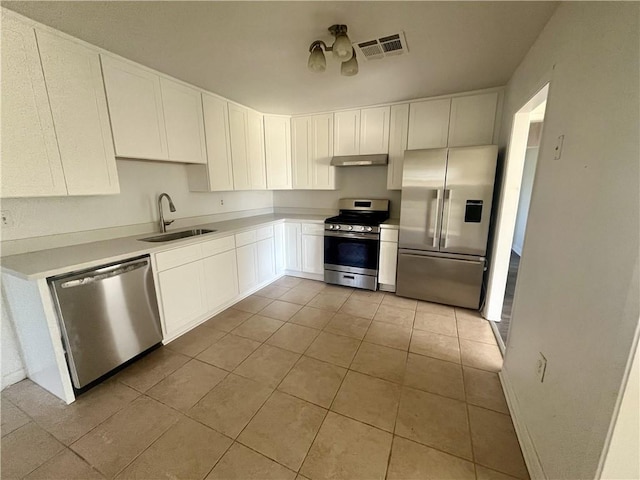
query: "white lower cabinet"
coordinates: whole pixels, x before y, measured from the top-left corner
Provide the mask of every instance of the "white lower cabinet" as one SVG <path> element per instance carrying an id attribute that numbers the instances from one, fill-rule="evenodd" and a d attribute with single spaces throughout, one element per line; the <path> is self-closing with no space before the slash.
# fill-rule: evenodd
<path id="1" fill-rule="evenodd" d="M 324 237 L 315 235 L 302 235 L 302 271 L 306 273 L 323 274 L 324 272 Z"/>
<path id="2" fill-rule="evenodd" d="M 397 266 L 398 248 L 398 230 L 392 229 L 382 229 L 381 234 L 378 281 L 380 285 L 380 289 L 388 291 L 395 291 Z"/>
<path id="3" fill-rule="evenodd" d="M 204 277 L 205 281 L 204 286 L 208 309 L 212 311 L 234 299 L 239 294 L 238 285 L 238 273 L 236 259 L 236 251 L 232 250 L 203 259 Z"/>
<path id="4" fill-rule="evenodd" d="M 162 309 L 164 316 L 166 335 L 170 337 L 178 332 L 194 320 L 203 315 L 209 310 L 204 293 L 205 277 L 201 261 L 196 261 L 160 272 L 158 277 Z"/>
<path id="5" fill-rule="evenodd" d="M 280 224 L 274 225 L 274 262 L 275 274 L 278 275 L 283 274 L 286 267 L 285 264 L 286 247 L 285 246 L 285 225 L 282 223 L 278 223 Z"/>
<path id="6" fill-rule="evenodd" d="M 284 230 L 285 256 L 285 269 L 289 271 L 302 271 L 301 249 L 301 224 L 297 223 L 284 223 Z"/>
<path id="7" fill-rule="evenodd" d="M 255 243 L 254 243 L 237 248 L 237 259 L 238 279 L 239 293 L 242 294 L 248 291 L 258 284 L 257 259 L 257 248 Z"/>
<path id="8" fill-rule="evenodd" d="M 268 238 L 257 242 L 257 269 L 258 283 L 262 283 L 267 281 L 275 276 L 274 242 L 274 238 Z"/>

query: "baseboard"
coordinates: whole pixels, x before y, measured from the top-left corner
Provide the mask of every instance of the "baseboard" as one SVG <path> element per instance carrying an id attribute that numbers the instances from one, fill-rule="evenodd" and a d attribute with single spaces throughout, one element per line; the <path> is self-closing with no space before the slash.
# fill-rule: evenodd
<path id="1" fill-rule="evenodd" d="M 2 389 L 14 384 L 26 378 L 27 378 L 26 372 L 23 368 L 16 371 L 2 376 Z"/>
<path id="2" fill-rule="evenodd" d="M 506 369 L 503 367 L 502 371 L 498 373 L 503 390 L 522 452 L 531 480 L 546 480 L 547 478 L 535 448 L 534 443 L 524 422 L 515 393 L 509 381 Z"/>
<path id="3" fill-rule="evenodd" d="M 322 274 L 315 274 L 289 270 L 285 270 L 284 275 L 295 277 L 302 278 L 319 281 L 323 282 L 324 280 L 324 275 Z"/>

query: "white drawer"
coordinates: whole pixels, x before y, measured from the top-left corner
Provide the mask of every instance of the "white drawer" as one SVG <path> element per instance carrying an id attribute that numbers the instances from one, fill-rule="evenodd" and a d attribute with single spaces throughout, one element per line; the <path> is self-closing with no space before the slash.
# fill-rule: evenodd
<path id="1" fill-rule="evenodd" d="M 382 228 L 380 234 L 381 241 L 396 242 L 397 244 L 399 236 L 399 231 L 396 229 L 392 229 Z"/>
<path id="2" fill-rule="evenodd" d="M 155 254 L 158 271 L 162 271 L 202 259 L 202 250 L 200 244 L 196 244 Z"/>
<path id="3" fill-rule="evenodd" d="M 256 230 L 253 230 L 236 234 L 235 235 L 236 247 L 240 247 L 251 243 L 255 243 L 257 241 Z"/>
<path id="4" fill-rule="evenodd" d="M 264 227 L 257 229 L 256 233 L 257 241 L 262 240 L 268 238 L 270 238 L 274 236 L 274 231 L 273 226 L 266 226 L 268 227 Z"/>
<path id="5" fill-rule="evenodd" d="M 235 248 L 235 239 L 233 235 L 231 235 L 226 237 L 209 241 L 201 244 L 202 250 L 202 256 L 206 258 L 207 257 L 221 253 Z"/>
<path id="6" fill-rule="evenodd" d="M 324 224 L 306 223 L 302 223 L 302 234 L 319 235 L 324 235 Z"/>

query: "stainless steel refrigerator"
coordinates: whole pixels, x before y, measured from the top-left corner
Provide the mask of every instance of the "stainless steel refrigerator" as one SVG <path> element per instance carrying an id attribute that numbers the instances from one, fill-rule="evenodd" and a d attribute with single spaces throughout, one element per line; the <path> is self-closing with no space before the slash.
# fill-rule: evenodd
<path id="1" fill-rule="evenodd" d="M 483 277 L 497 157 L 497 145 L 406 151 L 404 157 L 397 280 L 397 295 L 445 304 L 475 309 L 479 308 Z"/>

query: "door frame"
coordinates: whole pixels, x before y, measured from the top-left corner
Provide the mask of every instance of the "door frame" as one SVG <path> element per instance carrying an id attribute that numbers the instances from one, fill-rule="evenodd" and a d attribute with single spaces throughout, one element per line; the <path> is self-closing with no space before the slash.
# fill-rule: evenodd
<path id="1" fill-rule="evenodd" d="M 518 204 L 528 137 L 529 127 L 531 120 L 531 112 L 548 99 L 551 80 L 547 77 L 533 94 L 514 114 L 507 152 L 501 191 L 494 232 L 493 246 L 491 254 L 491 265 L 488 274 L 487 291 L 482 314 L 486 319 L 497 322 L 501 321 L 501 316 L 505 293 L 512 244 L 516 221 Z"/>

